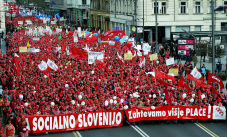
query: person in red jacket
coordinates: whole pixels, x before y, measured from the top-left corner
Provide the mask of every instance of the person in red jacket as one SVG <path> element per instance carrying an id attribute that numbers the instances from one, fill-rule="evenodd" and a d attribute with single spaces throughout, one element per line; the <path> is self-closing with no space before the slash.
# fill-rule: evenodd
<path id="1" fill-rule="evenodd" d="M 5 126 L 6 132 L 6 136 L 9 137 L 14 137 L 15 135 L 15 127 L 13 125 L 10 120 L 9 120 L 7 125 Z"/>

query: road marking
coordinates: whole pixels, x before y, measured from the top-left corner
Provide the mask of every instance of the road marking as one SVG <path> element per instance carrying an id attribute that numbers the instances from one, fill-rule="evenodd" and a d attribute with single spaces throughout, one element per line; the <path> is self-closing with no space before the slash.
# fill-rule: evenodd
<path id="1" fill-rule="evenodd" d="M 73 131 L 74 136 L 77 137 L 82 137 L 82 135 L 78 132 L 80 131 L 74 131 L 76 132 Z"/>
<path id="2" fill-rule="evenodd" d="M 203 130 L 211 136 L 214 137 L 219 137 L 219 136 L 210 130 L 206 127 L 200 123 L 196 124 L 198 123 L 194 123 L 194 124 Z"/>
<path id="3" fill-rule="evenodd" d="M 127 121 L 128 124 L 137 132 L 143 137 L 150 137 L 150 136 L 146 134 L 143 130 L 136 125 L 134 126 Z"/>

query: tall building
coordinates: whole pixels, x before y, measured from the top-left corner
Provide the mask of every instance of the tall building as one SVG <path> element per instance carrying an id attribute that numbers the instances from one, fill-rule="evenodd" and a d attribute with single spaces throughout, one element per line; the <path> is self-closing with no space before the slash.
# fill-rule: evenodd
<path id="1" fill-rule="evenodd" d="M 158 27 L 158 41 L 161 42 L 170 39 L 170 32 L 197 31 L 211 31 L 211 26 L 212 22 L 211 17 L 211 0 L 157 0 L 157 3 L 155 3 L 155 0 L 111 0 L 111 13 L 110 17 L 111 23 L 111 28 L 115 29 L 120 27 L 120 29 L 125 29 L 128 34 L 132 33 L 130 32 L 130 27 L 132 22 L 128 23 L 134 17 L 136 22 L 132 25 L 136 25 L 139 29 L 143 27 L 143 20 L 144 22 L 144 40 L 150 42 L 155 41 L 155 13 L 157 13 Z M 227 10 L 223 11 L 215 11 L 215 31 L 227 30 L 227 15 L 226 17 Z M 227 5 L 227 0 L 215 0 L 215 8 L 222 5 Z M 129 11 L 132 9 L 136 11 L 133 16 L 133 12 Z M 139 37 L 142 37 L 143 33 L 138 33 Z M 134 9 L 134 3 L 136 8 Z M 144 7 L 144 12 L 142 11 Z M 142 18 L 144 14 L 144 19 Z"/>
<path id="2" fill-rule="evenodd" d="M 5 22 L 5 9 L 3 0 L 0 0 L 0 33 L 2 34 L 6 34 L 5 31 L 6 33 Z"/>
<path id="3" fill-rule="evenodd" d="M 136 19 L 135 21 L 136 15 L 136 10 L 135 8 L 136 4 L 136 0 L 110 0 L 111 5 L 110 8 L 110 16 L 111 26 L 111 30 L 113 30 L 117 29 L 122 30 L 124 29 L 126 33 L 126 35 L 130 35 L 132 27 L 135 26 L 136 26 Z"/>
<path id="4" fill-rule="evenodd" d="M 74 22 L 78 25 L 82 25 L 89 26 L 90 24 L 89 18 L 90 10 L 89 12 L 90 6 L 90 0 L 67 0 L 67 14 L 71 19 Z"/>
<path id="5" fill-rule="evenodd" d="M 91 0 L 90 17 L 91 26 L 94 27 L 99 28 L 103 31 L 111 30 L 110 29 L 110 0 Z"/>

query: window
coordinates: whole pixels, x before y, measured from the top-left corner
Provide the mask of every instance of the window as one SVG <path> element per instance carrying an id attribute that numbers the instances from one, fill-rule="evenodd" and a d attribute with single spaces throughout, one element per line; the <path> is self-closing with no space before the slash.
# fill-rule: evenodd
<path id="1" fill-rule="evenodd" d="M 162 2 L 161 5 L 162 5 L 161 10 L 161 14 L 166 14 L 166 2 Z"/>
<path id="2" fill-rule="evenodd" d="M 185 14 L 186 12 L 186 2 L 180 2 L 180 12 L 181 14 Z"/>
<path id="3" fill-rule="evenodd" d="M 227 1 L 224 1 L 224 6 L 227 6 Z M 227 9 L 224 9 L 224 13 L 227 13 Z"/>
<path id="4" fill-rule="evenodd" d="M 86 5 L 86 0 L 82 0 L 82 4 L 85 5 Z"/>
<path id="5" fill-rule="evenodd" d="M 202 3 L 198 2 L 195 2 L 195 13 L 199 14 L 200 12 L 201 14 L 201 5 L 200 4 Z"/>
<path id="6" fill-rule="evenodd" d="M 176 26 L 176 32 L 186 32 L 184 31 L 189 32 L 190 30 L 190 26 Z"/>
<path id="7" fill-rule="evenodd" d="M 195 26 L 195 29 L 193 30 L 197 31 L 201 31 L 201 26 Z"/>
<path id="8" fill-rule="evenodd" d="M 154 13 L 157 13 L 158 15 L 158 11 L 159 7 L 158 9 L 158 2 L 156 3 L 155 1 L 154 3 Z"/>

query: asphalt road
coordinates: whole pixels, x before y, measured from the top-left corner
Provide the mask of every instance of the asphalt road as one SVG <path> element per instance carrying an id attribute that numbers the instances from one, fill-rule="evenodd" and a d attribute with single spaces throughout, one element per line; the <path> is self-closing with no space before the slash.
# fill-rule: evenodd
<path id="1" fill-rule="evenodd" d="M 227 122 L 223 121 L 218 121 L 212 122 L 214 121 L 206 122 L 200 121 L 197 123 L 188 122 L 184 123 L 179 123 L 177 124 L 172 122 L 168 123 L 164 122 L 159 123 L 155 122 L 148 121 L 146 122 L 139 122 L 135 124 L 127 124 L 127 123 L 122 127 L 110 128 L 94 129 L 77 131 L 73 131 L 57 133 L 50 133 L 47 135 L 33 135 L 30 137 L 85 137 L 227 137 Z"/>

